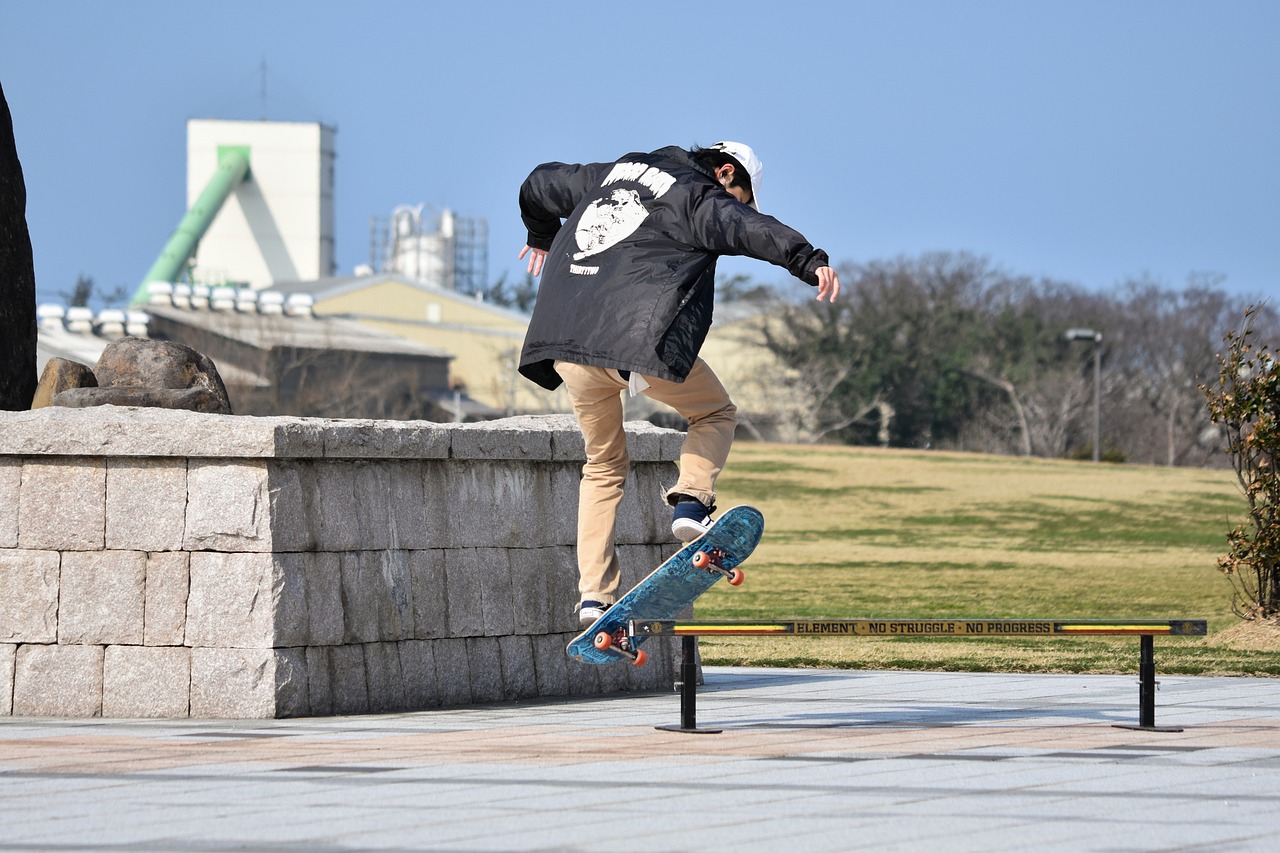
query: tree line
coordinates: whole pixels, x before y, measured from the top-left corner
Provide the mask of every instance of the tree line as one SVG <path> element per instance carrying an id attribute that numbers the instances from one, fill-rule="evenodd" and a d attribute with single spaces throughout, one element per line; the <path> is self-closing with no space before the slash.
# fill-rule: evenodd
<path id="1" fill-rule="evenodd" d="M 1105 293 L 1068 283 L 1008 274 L 984 259 L 961 253 L 932 253 L 918 257 L 840 266 L 843 291 L 837 303 L 798 302 L 734 282 L 726 290 L 769 303 L 752 322 L 752 334 L 781 362 L 781 375 L 761 378 L 803 402 L 774 415 L 793 422 L 778 425 L 803 440 L 962 450 L 1027 456 L 1094 458 L 1094 394 L 1098 393 L 1098 457 L 1154 465 L 1227 466 L 1221 432 L 1210 420 L 1201 386 L 1217 374 L 1225 334 L 1240 326 L 1252 304 L 1254 329 L 1265 339 L 1271 339 L 1280 324 L 1273 308 L 1222 290 L 1220 279 L 1195 275 L 1179 290 L 1145 279 L 1130 280 Z"/>

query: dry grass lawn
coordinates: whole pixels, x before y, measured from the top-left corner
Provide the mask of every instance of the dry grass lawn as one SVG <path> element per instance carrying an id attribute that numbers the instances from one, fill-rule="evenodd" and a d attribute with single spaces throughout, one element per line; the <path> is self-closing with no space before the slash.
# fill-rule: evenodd
<path id="1" fill-rule="evenodd" d="M 698 602 L 699 619 L 822 618 L 1196 618 L 1209 620 L 1209 638 L 1157 638 L 1155 648 L 1161 672 L 1280 675 L 1280 651 L 1267 628 L 1243 627 L 1231 608 L 1232 588 L 1215 567 L 1228 530 L 1244 516 L 1244 504 L 1230 472 L 1087 463 L 950 453 L 740 443 L 719 483 L 719 505 L 754 504 L 766 514 L 766 536 L 747 566 L 747 584 L 735 589 L 721 583 Z M 1137 668 L 1136 638 L 982 639 L 704 638 L 703 654 L 708 663 L 970 670 L 1128 672 Z"/>

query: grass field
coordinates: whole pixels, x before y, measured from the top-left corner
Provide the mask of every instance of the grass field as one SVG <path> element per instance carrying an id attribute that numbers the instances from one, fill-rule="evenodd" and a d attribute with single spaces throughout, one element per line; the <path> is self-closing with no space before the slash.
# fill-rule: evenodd
<path id="1" fill-rule="evenodd" d="M 718 485 L 718 505 L 752 504 L 764 511 L 767 529 L 740 588 L 719 584 L 698 602 L 698 619 L 1011 618 L 1208 619 L 1207 638 L 1159 637 L 1155 643 L 1158 672 L 1187 674 L 1280 675 L 1280 653 L 1274 644 L 1235 640 L 1241 621 L 1231 613 L 1231 586 L 1215 567 L 1228 530 L 1244 517 L 1245 507 L 1231 472 L 1102 464 L 947 453 L 816 446 L 788 446 L 739 442 Z M 1135 672 L 1139 640 L 1122 637 L 1051 639 L 991 638 L 725 638 L 701 640 L 706 663 L 974 671 Z"/>

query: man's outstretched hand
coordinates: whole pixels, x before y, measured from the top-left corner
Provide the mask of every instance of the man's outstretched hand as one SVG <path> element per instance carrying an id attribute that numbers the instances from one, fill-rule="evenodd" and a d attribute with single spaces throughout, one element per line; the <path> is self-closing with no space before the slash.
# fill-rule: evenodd
<path id="1" fill-rule="evenodd" d="M 826 299 L 834 304 L 840 291 L 840 285 L 837 273 L 834 269 L 828 266 L 818 268 L 815 272 L 818 279 L 818 289 L 817 300 L 822 301 Z"/>

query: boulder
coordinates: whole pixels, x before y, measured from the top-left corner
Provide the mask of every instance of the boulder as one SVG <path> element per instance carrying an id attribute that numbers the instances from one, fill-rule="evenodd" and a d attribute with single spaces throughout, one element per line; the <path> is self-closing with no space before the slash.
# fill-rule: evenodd
<path id="1" fill-rule="evenodd" d="M 98 383 L 91 368 L 81 363 L 61 358 L 55 357 L 49 360 L 41 376 L 31 405 L 32 409 L 42 408 L 53 404 L 53 399 L 63 392 L 72 389 L 97 387 Z"/>
<path id="2" fill-rule="evenodd" d="M 191 348 L 174 342 L 127 337 L 113 342 L 106 347 L 94 370 L 98 387 L 81 387 L 63 391 L 54 397 L 53 404 L 58 406 L 81 407 L 100 405 L 136 406 L 192 410 L 205 413 L 232 414 L 231 405 L 224 385 L 213 360 Z"/>

